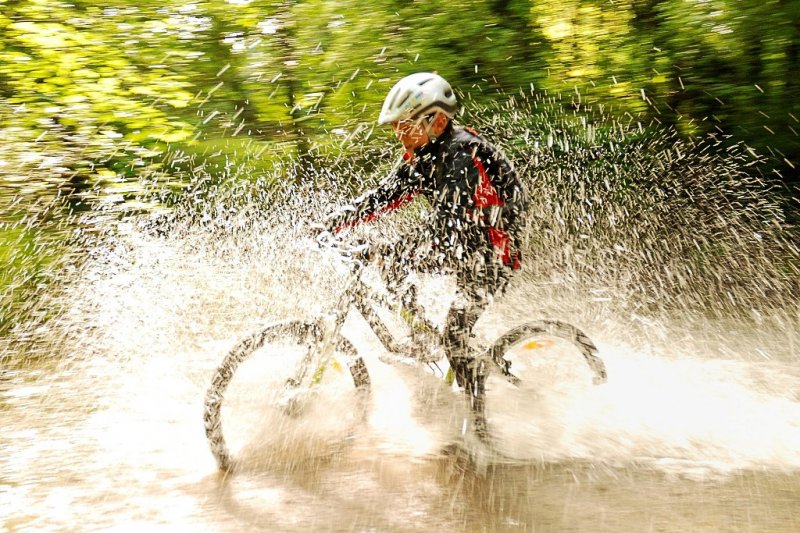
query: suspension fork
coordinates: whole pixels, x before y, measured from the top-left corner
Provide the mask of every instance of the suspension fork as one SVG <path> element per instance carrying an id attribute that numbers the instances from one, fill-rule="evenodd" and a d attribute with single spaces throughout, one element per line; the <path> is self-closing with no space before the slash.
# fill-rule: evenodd
<path id="1" fill-rule="evenodd" d="M 354 294 L 359 291 L 358 274 L 363 267 L 356 265 L 354 269 L 356 275 L 354 280 L 342 294 L 333 310 L 321 316 L 317 322 L 311 325 L 312 329 L 310 335 L 314 342 L 298 366 L 295 374 L 286 381 L 287 388 L 295 388 L 304 384 L 311 373 L 307 386 L 313 386 L 320 382 L 329 364 L 342 328 L 347 316 L 350 305 L 355 301 Z"/>
<path id="2" fill-rule="evenodd" d="M 385 348 L 392 352 L 402 352 L 402 347 L 394 338 L 391 333 L 370 304 L 371 300 L 371 291 L 360 281 L 353 293 L 353 299 L 352 303 L 367 322 L 371 329 Z"/>

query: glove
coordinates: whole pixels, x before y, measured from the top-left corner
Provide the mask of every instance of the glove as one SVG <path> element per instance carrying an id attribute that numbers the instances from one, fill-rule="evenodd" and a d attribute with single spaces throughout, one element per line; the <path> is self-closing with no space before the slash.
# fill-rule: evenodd
<path id="1" fill-rule="evenodd" d="M 331 213 L 326 216 L 323 223 L 328 231 L 335 234 L 344 227 L 347 227 L 351 222 L 353 215 L 356 211 L 355 207 L 351 205 L 346 205 L 338 210 Z"/>

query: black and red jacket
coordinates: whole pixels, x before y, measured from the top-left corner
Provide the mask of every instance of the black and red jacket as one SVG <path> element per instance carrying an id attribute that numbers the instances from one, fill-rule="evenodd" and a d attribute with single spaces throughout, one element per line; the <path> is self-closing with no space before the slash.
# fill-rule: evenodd
<path id="1" fill-rule="evenodd" d="M 493 255 L 509 267 L 516 269 L 520 267 L 520 256 L 517 245 L 525 199 L 524 191 L 512 166 L 494 146 L 472 129 L 449 125 L 443 134 L 417 151 L 412 160 L 404 153 L 405 162 L 374 189 L 367 192 L 332 218 L 327 225 L 336 232 L 359 223 L 372 221 L 387 212 L 407 204 L 418 195 L 424 196 L 432 206 L 432 215 L 427 228 L 437 252 L 454 262 L 474 253 Z"/>

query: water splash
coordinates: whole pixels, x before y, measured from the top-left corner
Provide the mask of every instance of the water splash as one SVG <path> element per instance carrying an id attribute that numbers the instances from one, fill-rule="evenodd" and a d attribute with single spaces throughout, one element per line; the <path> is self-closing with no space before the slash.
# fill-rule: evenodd
<path id="1" fill-rule="evenodd" d="M 782 204 L 766 177 L 751 173 L 754 159 L 743 147 L 712 153 L 708 144 L 683 142 L 668 131 L 594 119 L 593 127 L 538 95 L 516 98 L 513 105 L 476 122 L 493 138 L 510 140 L 505 147 L 527 184 L 533 203 L 525 240 L 526 268 L 478 326 L 479 334 L 490 340 L 506 327 L 540 316 L 556 317 L 579 325 L 598 341 L 609 367 L 610 383 L 593 391 L 545 380 L 515 400 L 521 407 L 496 426 L 510 455 L 541 461 L 589 460 L 614 464 L 645 462 L 658 468 L 722 465 L 719 469 L 756 468 L 794 469 L 798 467 L 798 398 L 788 391 L 798 390 L 797 244 L 783 216 Z M 57 285 L 42 303 L 60 311 L 20 325 L 15 338 L 28 340 L 31 352 L 58 357 L 60 378 L 80 373 L 100 388 L 89 404 L 100 411 L 91 426 L 98 432 L 126 401 L 134 401 L 159 380 L 186 393 L 170 401 L 184 402 L 196 392 L 198 406 L 211 369 L 231 343 L 265 322 L 290 317 L 311 317 L 332 303 L 345 279 L 309 248 L 308 224 L 388 169 L 391 144 L 354 130 L 344 150 L 327 152 L 321 148 L 310 161 L 282 160 L 264 174 L 249 175 L 248 165 L 194 168 L 192 185 L 168 215 L 128 219 L 87 242 L 88 254 L 59 276 Z M 431 383 L 381 368 L 366 334 L 356 324 L 350 331 L 369 353 L 377 380 L 376 410 L 360 449 L 364 452 L 426 457 L 458 433 L 461 406 Z M 423 204 L 355 233 L 373 240 L 391 240 L 414 227 Z M 196 451 L 204 448 L 197 412 L 198 429 L 182 441 Z M 123 375 L 141 366 L 149 369 L 143 374 Z M 98 386 L 110 375 L 115 386 Z M 174 416 L 192 416 L 187 408 Z"/>

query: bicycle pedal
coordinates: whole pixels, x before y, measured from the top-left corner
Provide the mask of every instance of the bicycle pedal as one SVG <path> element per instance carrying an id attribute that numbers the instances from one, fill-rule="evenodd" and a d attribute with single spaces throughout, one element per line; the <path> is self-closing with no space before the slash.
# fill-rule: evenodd
<path id="1" fill-rule="evenodd" d="M 433 334 L 421 334 L 412 336 L 404 347 L 404 352 L 417 361 L 424 363 L 428 363 L 438 361 L 445 357 L 444 347 L 441 342 L 441 338 Z"/>

